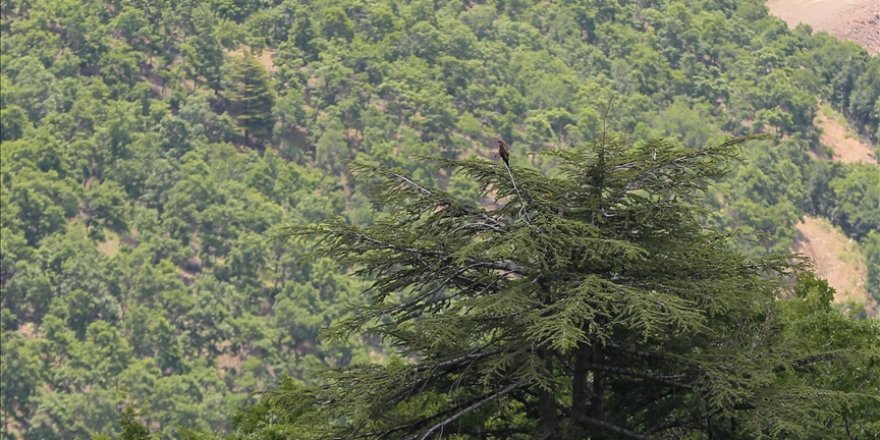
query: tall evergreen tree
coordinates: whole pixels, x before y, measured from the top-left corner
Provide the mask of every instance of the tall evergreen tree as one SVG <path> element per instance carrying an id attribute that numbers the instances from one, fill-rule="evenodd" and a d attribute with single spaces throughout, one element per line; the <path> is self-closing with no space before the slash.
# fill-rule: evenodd
<path id="1" fill-rule="evenodd" d="M 227 63 L 223 83 L 225 96 L 230 104 L 230 111 L 245 129 L 245 138 L 249 139 L 250 133 L 258 138 L 270 132 L 274 121 L 272 111 L 274 104 L 274 95 L 267 70 L 250 54 L 231 57 Z"/>
<path id="2" fill-rule="evenodd" d="M 285 437 L 416 439 L 441 438 L 641 439 L 654 438 L 800 438 L 834 436 L 860 427 L 867 433 L 868 418 L 851 415 L 845 425 L 840 417 L 848 409 L 878 406 L 876 378 L 877 326 L 862 326 L 862 336 L 837 347 L 801 343 L 783 319 L 778 300 L 795 265 L 786 257 L 755 260 L 733 251 L 726 237 L 704 228 L 705 213 L 698 206 L 708 181 L 722 175 L 740 139 L 704 149 L 684 150 L 657 140 L 636 148 L 615 140 L 547 154 L 559 163 L 557 174 L 547 175 L 525 166 L 478 160 L 436 160 L 440 166 L 463 172 L 498 197 L 498 209 L 477 208 L 442 191 L 424 186 L 400 170 L 356 164 L 352 170 L 381 180 L 376 200 L 388 210 L 367 227 L 355 227 L 339 219 L 289 231 L 290 236 L 317 240 L 316 252 L 329 256 L 374 282 L 353 317 L 334 326 L 327 335 L 342 338 L 357 332 L 378 336 L 397 350 L 387 362 L 326 371 L 317 385 L 304 387 L 289 381 L 240 422 L 241 432 Z M 821 364 L 823 369 L 848 368 L 854 381 L 816 381 L 813 369 Z M 817 294 L 828 308 L 827 285 Z M 795 330 L 811 333 L 803 321 Z"/>

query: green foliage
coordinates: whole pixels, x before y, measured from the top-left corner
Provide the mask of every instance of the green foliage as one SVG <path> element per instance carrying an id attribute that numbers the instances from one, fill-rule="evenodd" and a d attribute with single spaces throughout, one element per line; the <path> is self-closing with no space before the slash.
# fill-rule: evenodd
<path id="1" fill-rule="evenodd" d="M 316 241 L 315 253 L 331 258 L 372 282 L 351 318 L 336 322 L 327 336 L 342 339 L 353 333 L 373 334 L 395 348 L 388 361 L 325 370 L 311 387 L 285 383 L 239 419 L 240 438 L 341 438 L 430 438 L 448 435 L 464 438 L 648 438 L 658 436 L 745 438 L 831 438 L 873 431 L 879 405 L 876 370 L 880 355 L 875 343 L 880 331 L 875 322 L 855 322 L 838 314 L 829 306 L 834 294 L 826 282 L 806 274 L 799 277 L 793 300 L 777 301 L 794 266 L 787 256 L 756 260 L 734 250 L 724 236 L 703 228 L 705 213 L 697 206 L 709 179 L 722 176 L 738 140 L 692 151 L 654 140 L 640 147 L 604 140 L 584 147 L 549 152 L 560 163 L 554 174 L 482 160 L 436 160 L 442 168 L 456 168 L 496 196 L 497 208 L 474 207 L 441 190 L 425 186 L 401 170 L 356 163 L 355 172 L 381 181 L 376 200 L 389 214 L 362 228 L 337 219 L 286 231 L 288 237 Z"/>
<path id="2" fill-rule="evenodd" d="M 21 107 L 15 105 L 11 105 L 0 110 L 0 140 L 5 141 L 15 140 L 23 136 L 23 134 L 29 122 L 27 115 Z"/>
<path id="3" fill-rule="evenodd" d="M 800 384 L 819 388 L 848 389 L 858 398 L 854 400 L 842 399 L 841 409 L 834 418 L 824 420 L 824 426 L 819 427 L 820 436 L 829 437 L 869 438 L 880 429 L 880 404 L 876 401 L 880 393 L 880 378 L 876 373 L 880 365 L 880 352 L 876 343 L 880 329 L 877 320 L 852 320 L 838 313 L 831 305 L 834 293 L 826 281 L 817 279 L 811 275 L 800 276 L 794 290 L 798 298 L 781 303 L 781 320 L 786 324 L 781 336 L 787 349 L 814 353 L 792 364 L 785 374 L 786 381 L 797 380 Z"/>
<path id="4" fill-rule="evenodd" d="M 859 124 L 862 124 L 861 128 L 876 139 L 880 139 L 877 135 L 877 132 L 872 133 L 870 130 L 880 126 L 880 93 L 880 61 L 877 57 L 873 57 L 868 63 L 866 71 L 861 74 L 855 82 L 852 93 L 849 100 L 849 112 Z"/>
<path id="5" fill-rule="evenodd" d="M 33 401 L 37 396 L 38 387 L 41 379 L 39 373 L 40 361 L 36 345 L 19 335 L 13 330 L 4 328 L 0 337 L 0 353 L 2 353 L 2 372 L 0 372 L 0 400 L 4 406 L 3 423 L 9 423 L 12 414 L 19 414 L 25 418 L 30 417 L 34 411 Z M 4 316 L 7 309 L 3 308 Z"/>
<path id="6" fill-rule="evenodd" d="M 792 31 L 767 13 L 762 1 L 672 0 L 664 2 L 471 2 L 305 2 L 294 0 L 214 0 L 206 2 L 3 1 L 0 22 L 0 322 L 3 333 L 2 434 L 3 438 L 86 438 L 99 432 L 113 438 L 122 435 L 121 408 L 137 408 L 138 420 L 158 438 L 204 438 L 231 432 L 230 415 L 287 376 L 282 388 L 314 381 L 316 368 L 374 361 L 402 362 L 375 336 L 340 342 L 318 338 L 322 329 L 347 317 L 347 307 L 368 283 L 339 274 L 333 260 L 308 258 L 309 243 L 282 244 L 272 239 L 284 218 L 297 225 L 339 217 L 359 226 L 382 225 L 384 215 L 374 216 L 373 176 L 349 173 L 346 161 L 400 168 L 426 185 L 441 188 L 469 209 L 495 206 L 492 196 L 464 170 L 440 170 L 422 157 L 489 158 L 499 135 L 511 146 L 514 167 L 531 164 L 552 176 L 560 159 L 531 153 L 583 144 L 598 133 L 627 134 L 638 148 L 661 136 L 684 151 L 756 131 L 784 134 L 781 140 L 744 145 L 744 165 L 710 188 L 708 226 L 761 238 L 737 241 L 737 248 L 754 257 L 788 249 L 796 236 L 793 225 L 804 214 L 825 216 L 865 246 L 869 262 L 869 288 L 876 293 L 876 225 L 872 195 L 876 174 L 868 168 L 815 160 L 808 151 L 822 149 L 810 120 L 818 101 L 832 105 L 864 138 L 878 138 L 877 60 L 859 47 L 801 27 Z M 288 438 L 287 425 L 263 424 L 278 438 Z M 604 118 L 610 95 L 618 96 Z M 441 404 L 425 396 L 425 407 Z"/>
<path id="7" fill-rule="evenodd" d="M 872 231 L 880 231 L 880 171 L 878 167 L 865 164 L 855 166 L 844 176 L 834 179 L 830 183 L 837 205 L 839 220 L 854 237 L 861 238 Z"/>
<path id="8" fill-rule="evenodd" d="M 133 408 L 127 407 L 122 413 L 120 421 L 121 432 L 120 436 L 120 440 L 150 440 L 151 436 L 148 428 L 142 424 L 136 419 L 136 415 Z"/>
<path id="9" fill-rule="evenodd" d="M 225 66 L 224 83 L 224 95 L 230 104 L 230 111 L 245 129 L 245 137 L 250 133 L 258 137 L 270 132 L 274 121 L 272 110 L 274 103 L 274 94 L 270 86 L 268 72 L 252 55 L 246 54 L 242 56 L 231 57 Z"/>
<path id="10" fill-rule="evenodd" d="M 224 56 L 221 45 L 215 34 L 216 21 L 213 14 L 207 6 L 203 6 L 193 11 L 193 29 L 192 33 L 181 47 L 185 61 L 191 63 L 194 78 L 204 78 L 205 83 L 215 91 L 219 89 L 221 79 Z"/>
<path id="11" fill-rule="evenodd" d="M 880 301 L 880 231 L 875 230 L 868 234 L 864 241 L 864 251 L 866 256 L 868 275 L 867 284 L 866 288 L 876 300 Z"/>

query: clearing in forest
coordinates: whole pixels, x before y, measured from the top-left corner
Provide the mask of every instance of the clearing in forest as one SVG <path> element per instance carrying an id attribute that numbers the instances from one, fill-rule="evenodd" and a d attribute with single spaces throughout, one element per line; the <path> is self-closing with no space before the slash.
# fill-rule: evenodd
<path id="1" fill-rule="evenodd" d="M 823 107 L 817 114 L 813 124 L 821 130 L 821 143 L 834 151 L 832 159 L 847 163 L 855 163 L 862 162 L 877 165 L 878 161 L 870 145 L 859 139 L 853 130 L 847 127 L 843 117 L 827 107 Z"/>
<path id="2" fill-rule="evenodd" d="M 864 304 L 869 316 L 877 315 L 878 305 L 871 297 L 866 290 L 867 268 L 865 257 L 856 241 L 851 239 L 825 219 L 807 216 L 802 222 L 796 225 L 797 237 L 793 250 L 806 256 L 812 261 L 817 274 L 828 281 L 829 285 L 836 290 L 835 302 Z"/>

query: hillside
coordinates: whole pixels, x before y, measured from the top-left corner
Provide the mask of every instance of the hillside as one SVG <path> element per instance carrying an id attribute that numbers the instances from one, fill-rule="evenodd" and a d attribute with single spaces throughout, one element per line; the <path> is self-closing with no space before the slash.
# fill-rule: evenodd
<path id="1" fill-rule="evenodd" d="M 837 290 L 835 301 L 850 309 L 854 304 L 865 307 L 869 316 L 875 316 L 880 310 L 876 299 L 867 291 L 868 279 L 868 270 L 864 260 L 864 252 L 859 242 L 834 229 L 827 219 L 808 216 L 796 226 L 797 236 L 792 250 L 808 257 L 814 266 L 817 273 L 828 280 L 829 284 Z M 824 151 L 818 154 L 819 160 L 830 160 L 850 164 L 866 164 L 873 167 L 880 167 L 880 163 L 877 159 L 878 144 L 872 145 L 856 134 L 839 113 L 825 105 L 817 113 L 814 124 L 821 134 L 820 143 Z M 870 198 L 865 203 L 872 203 Z"/>
<path id="2" fill-rule="evenodd" d="M 677 151 L 694 151 L 735 136 L 767 135 L 742 145 L 726 176 L 707 188 L 705 199 L 694 200 L 713 214 L 704 226 L 739 237 L 736 249 L 755 258 L 784 253 L 796 244 L 801 218 L 824 218 L 864 249 L 867 292 L 880 297 L 880 169 L 864 162 L 864 149 L 880 139 L 880 58 L 849 42 L 788 27 L 759 1 L 571 2 L 306 2 L 294 0 L 179 2 L 53 1 L 3 2 L 0 12 L 0 258 L 3 440 L 90 438 L 93 433 L 119 434 L 120 409 L 130 407 L 159 438 L 180 438 L 187 429 L 230 433 L 241 420 L 232 417 L 285 378 L 306 384 L 320 369 L 389 358 L 392 348 L 371 337 L 331 341 L 319 337 L 323 328 L 348 316 L 368 285 L 334 259 L 308 257 L 312 242 L 278 240 L 281 228 L 337 218 L 358 226 L 376 223 L 373 179 L 348 172 L 349 161 L 397 168 L 458 198 L 495 206 L 494 194 L 464 174 L 441 171 L 426 157 L 494 159 L 498 137 L 510 144 L 513 166 L 529 164 L 551 174 L 558 163 L 541 152 L 588 144 L 604 135 L 642 147 L 662 137 Z M 847 162 L 816 158 L 825 146 L 855 152 Z M 835 116 L 823 119 L 818 103 L 832 107 Z"/>
<path id="3" fill-rule="evenodd" d="M 867 275 L 867 268 L 864 255 L 858 243 L 848 238 L 840 231 L 835 229 L 827 220 L 811 217 L 806 217 L 803 221 L 797 224 L 797 237 L 794 247 L 794 251 L 805 255 L 813 261 L 817 275 L 827 279 L 829 284 L 836 290 L 834 301 L 848 307 L 864 305 L 869 315 L 874 316 L 878 310 L 877 301 L 873 299 L 866 289 Z"/>
<path id="4" fill-rule="evenodd" d="M 792 27 L 802 23 L 809 25 L 815 30 L 827 32 L 840 38 L 856 42 L 873 54 L 880 53 L 880 4 L 873 0 L 768 0 L 767 5 L 771 13 L 783 19 Z"/>
<path id="5" fill-rule="evenodd" d="M 809 25 L 815 32 L 826 32 L 842 39 L 855 42 L 873 54 L 880 53 L 880 3 L 873 0 L 821 0 L 817 1 L 795 0 L 767 0 L 767 6 L 770 13 L 783 19 L 792 29 L 801 24 Z M 835 299 L 842 302 L 852 301 L 865 304 L 869 311 L 877 311 L 876 302 L 869 297 L 867 301 L 862 299 L 868 293 L 857 285 L 867 283 L 867 273 L 853 266 L 857 264 L 843 257 L 860 252 L 858 243 L 841 244 L 844 238 L 824 232 L 827 228 L 817 227 L 824 220 L 809 218 L 797 226 L 798 238 L 792 250 L 807 255 L 813 261 L 818 273 L 828 278 L 830 284 L 840 291 L 858 292 L 852 300 L 847 294 Z M 880 147 L 858 135 L 831 107 L 823 106 L 816 114 L 814 124 L 821 134 L 820 144 L 829 149 L 830 155 L 822 153 L 819 157 L 848 163 L 865 163 L 878 166 L 878 154 Z M 825 247 L 814 243 L 837 244 Z M 855 248 L 851 251 L 842 251 L 847 247 Z"/>
<path id="6" fill-rule="evenodd" d="M 864 163 L 876 165 L 880 164 L 877 158 L 878 144 L 871 145 L 856 134 L 845 122 L 838 113 L 823 107 L 817 114 L 814 124 L 821 133 L 820 143 L 832 151 L 830 159 L 846 163 Z"/>

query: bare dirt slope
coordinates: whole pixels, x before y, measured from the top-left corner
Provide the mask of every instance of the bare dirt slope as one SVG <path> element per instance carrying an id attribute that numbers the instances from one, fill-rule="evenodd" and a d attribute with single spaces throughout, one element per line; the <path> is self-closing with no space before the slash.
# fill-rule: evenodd
<path id="1" fill-rule="evenodd" d="M 878 161 L 871 147 L 868 143 L 862 141 L 839 118 L 835 118 L 834 115 L 828 115 L 823 111 L 818 111 L 814 123 L 822 132 L 821 140 L 822 144 L 834 150 L 833 159 L 846 163 L 854 163 L 863 162 L 878 165 Z"/>
<path id="2" fill-rule="evenodd" d="M 865 287 L 867 276 L 867 268 L 865 258 L 856 242 L 849 238 L 841 231 L 837 229 L 827 220 L 809 216 L 796 226 L 798 237 L 793 250 L 806 256 L 813 262 L 816 271 L 819 276 L 828 280 L 829 285 L 836 289 L 835 302 L 842 303 L 854 302 L 865 305 L 871 316 L 875 316 L 878 310 L 878 305 L 870 296 Z"/>
<path id="3" fill-rule="evenodd" d="M 767 5 L 771 13 L 781 18 L 793 27 L 800 23 L 809 24 L 815 31 L 825 31 L 840 38 L 853 41 L 863 46 L 872 54 L 880 53 L 880 0 L 767 0 Z"/>

